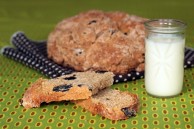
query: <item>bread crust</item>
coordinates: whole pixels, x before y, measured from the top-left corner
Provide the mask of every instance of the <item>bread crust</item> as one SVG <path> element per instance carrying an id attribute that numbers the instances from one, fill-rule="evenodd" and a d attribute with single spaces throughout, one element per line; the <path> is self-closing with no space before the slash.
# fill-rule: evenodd
<path id="1" fill-rule="evenodd" d="M 71 67 L 78 71 L 85 71 L 89 70 L 102 71 L 110 71 L 116 74 L 123 74 L 135 69 L 138 71 L 143 71 L 144 67 L 141 66 L 144 64 L 144 47 L 145 29 L 143 24 L 147 19 L 121 12 L 104 12 L 96 10 L 92 10 L 69 18 L 67 18 L 60 22 L 50 34 L 48 38 L 48 44 L 47 49 L 48 57 L 53 59 L 56 63 Z"/>

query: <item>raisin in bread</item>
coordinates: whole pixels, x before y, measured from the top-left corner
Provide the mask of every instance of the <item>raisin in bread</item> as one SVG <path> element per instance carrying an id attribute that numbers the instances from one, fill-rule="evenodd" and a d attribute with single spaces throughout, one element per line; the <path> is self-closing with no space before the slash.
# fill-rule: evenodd
<path id="1" fill-rule="evenodd" d="M 40 107 L 40 103 L 44 102 L 48 103 L 53 101 L 72 100 L 87 99 L 92 95 L 96 94 L 99 90 L 103 89 L 106 87 L 110 87 L 113 83 L 113 73 L 111 72 L 95 72 L 89 71 L 87 72 L 77 72 L 67 75 L 62 76 L 54 79 L 44 79 L 40 78 L 28 88 L 20 102 L 25 108 Z"/>
<path id="2" fill-rule="evenodd" d="M 100 71 L 110 71 L 116 74 L 124 74 L 132 70 L 143 71 L 144 69 L 144 59 L 145 47 L 144 43 L 145 33 L 145 29 L 143 23 L 148 19 L 121 12 L 106 12 L 95 10 L 91 11 L 85 12 L 69 18 L 67 18 L 58 23 L 55 28 L 50 34 L 48 38 L 47 45 L 47 49 L 48 57 L 54 60 L 56 63 L 72 67 L 78 71 L 85 71 L 89 70 Z"/>
<path id="3" fill-rule="evenodd" d="M 97 94 L 93 96 L 88 99 L 72 101 L 77 105 L 78 105 L 94 114 L 98 114 L 112 120 L 119 120 L 126 119 L 130 117 L 135 116 L 139 108 L 139 100 L 137 95 L 127 92 L 128 91 L 122 92 L 117 90 L 109 89 L 111 88 L 107 88 L 102 90 Z"/>

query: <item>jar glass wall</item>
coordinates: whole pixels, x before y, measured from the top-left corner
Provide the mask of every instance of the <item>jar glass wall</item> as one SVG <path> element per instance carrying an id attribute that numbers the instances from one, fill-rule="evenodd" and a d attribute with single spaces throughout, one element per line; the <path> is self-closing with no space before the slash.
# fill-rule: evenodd
<path id="1" fill-rule="evenodd" d="M 150 94 L 154 96 L 163 97 L 168 97 L 178 95 L 182 90 L 183 85 L 184 67 L 183 68 L 184 62 L 184 58 L 185 36 L 185 31 L 186 25 L 182 22 L 177 20 L 171 19 L 155 19 L 157 20 L 152 20 L 145 22 L 146 33 L 145 46 L 145 83 L 146 91 Z"/>

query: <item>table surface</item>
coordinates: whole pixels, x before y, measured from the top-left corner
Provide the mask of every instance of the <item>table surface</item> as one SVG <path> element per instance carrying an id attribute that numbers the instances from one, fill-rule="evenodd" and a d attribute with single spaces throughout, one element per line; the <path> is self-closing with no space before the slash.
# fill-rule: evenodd
<path id="1" fill-rule="evenodd" d="M 139 95 L 141 106 L 140 110 L 136 117 L 121 121 L 112 121 L 98 115 L 93 115 L 89 112 L 71 103 L 55 102 L 48 104 L 44 104 L 39 108 L 29 109 L 25 109 L 18 103 L 27 87 L 36 80 L 41 77 L 45 77 L 40 73 L 12 60 L 0 55 L 0 128 L 19 128 L 32 129 L 36 127 L 41 129 L 62 128 L 72 129 L 80 128 L 95 129 L 104 128 L 109 129 L 124 128 L 159 128 L 178 128 L 182 129 L 185 128 L 190 129 L 194 128 L 194 68 L 185 70 L 183 91 L 180 95 L 170 98 L 155 98 L 146 94 L 144 83 L 144 79 L 123 83 L 113 85 L 112 88 L 135 93 Z M 58 22 L 64 18 L 72 16 L 80 12 L 92 9 L 98 9 L 106 11 L 122 11 L 133 14 L 152 19 L 157 18 L 170 18 L 182 20 L 187 23 L 186 46 L 193 47 L 194 49 L 194 11 L 193 13 L 194 3 L 192 0 L 182 1 L 173 0 L 169 1 L 165 0 L 161 1 L 151 0 L 144 2 L 141 0 L 125 0 L 119 1 L 113 0 L 109 1 L 101 0 L 84 0 L 86 1 L 76 0 L 67 1 L 59 0 L 56 1 L 52 0 L 30 0 L 32 1 L 19 0 L 15 1 L 11 0 L 0 0 L 0 49 L 4 46 L 10 45 L 9 41 L 12 34 L 17 31 L 24 31 L 31 39 L 38 40 L 46 40 L 49 33 Z"/>

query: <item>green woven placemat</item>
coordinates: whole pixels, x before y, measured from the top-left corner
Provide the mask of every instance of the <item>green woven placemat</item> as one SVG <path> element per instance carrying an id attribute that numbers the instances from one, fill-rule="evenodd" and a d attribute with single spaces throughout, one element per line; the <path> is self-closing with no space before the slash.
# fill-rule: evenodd
<path id="1" fill-rule="evenodd" d="M 138 94 L 140 98 L 141 106 L 140 110 L 136 117 L 121 121 L 112 121 L 98 115 L 93 115 L 89 112 L 68 102 L 55 102 L 48 104 L 43 104 L 40 108 L 30 109 L 24 109 L 18 102 L 28 86 L 43 75 L 21 64 L 0 55 L 0 127 L 4 129 L 8 128 L 12 129 L 16 128 L 27 129 L 41 128 L 42 129 L 53 129 L 57 128 L 74 129 L 78 128 L 89 129 L 97 129 L 101 128 L 108 129 L 122 129 L 133 128 L 131 129 L 154 128 L 158 129 L 165 128 L 171 128 L 190 129 L 194 128 L 193 120 L 194 116 L 194 69 L 189 69 L 185 70 L 183 91 L 179 96 L 171 98 L 155 98 L 146 94 L 144 83 L 144 79 L 142 79 L 135 81 L 113 85 L 113 89 L 126 90 Z M 5 45 L 9 45 L 9 39 L 12 34 L 19 30 L 23 31 L 32 39 L 39 40 L 46 39 L 49 33 L 54 28 L 55 24 L 65 17 L 68 17 L 76 14 L 79 12 L 91 9 L 100 9 L 108 11 L 119 10 L 150 18 L 176 18 L 184 21 L 188 23 L 186 45 L 190 47 L 194 47 L 194 30 L 193 18 L 194 16 L 193 10 L 194 6 L 192 0 L 182 1 L 170 0 L 172 1 L 158 1 L 150 0 L 146 2 L 140 0 L 106 1 L 102 0 L 90 1 L 92 0 L 81 1 L 77 0 L 67 1 L 60 0 L 56 1 L 52 0 L 32 1 L 19 0 L 15 1 L 7 0 L 0 0 L 0 48 Z"/>

